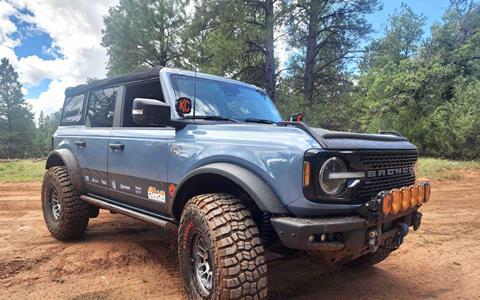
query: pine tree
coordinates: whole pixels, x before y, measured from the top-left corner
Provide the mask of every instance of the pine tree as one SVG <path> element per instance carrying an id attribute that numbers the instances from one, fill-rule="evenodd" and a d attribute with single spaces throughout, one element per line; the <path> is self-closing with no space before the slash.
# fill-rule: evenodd
<path id="1" fill-rule="evenodd" d="M 26 103 L 21 89 L 22 87 L 18 80 L 18 76 L 8 59 L 4 58 L 0 62 L 0 158 L 22 158 L 30 154 L 31 148 L 33 131 L 34 127 L 33 120 L 33 115 L 30 110 L 30 106 Z"/>

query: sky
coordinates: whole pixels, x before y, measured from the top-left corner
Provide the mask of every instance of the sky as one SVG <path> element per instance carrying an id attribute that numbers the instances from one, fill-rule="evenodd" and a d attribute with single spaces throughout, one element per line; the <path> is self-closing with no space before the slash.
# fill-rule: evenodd
<path id="1" fill-rule="evenodd" d="M 108 12 L 109 7 L 119 4 L 117 0 L 0 0 L 0 58 L 7 57 L 18 72 L 26 100 L 30 104 L 37 117 L 41 111 L 48 114 L 61 108 L 63 101 L 65 88 L 85 83 L 87 78 L 104 78 L 106 73 L 107 53 L 101 45 L 101 32 L 103 28 L 103 18 Z M 367 16 L 367 20 L 372 24 L 374 31 L 370 37 L 374 38 L 381 35 L 388 19 L 388 15 L 393 14 L 403 2 L 410 6 L 415 12 L 423 14 L 428 20 L 424 30 L 427 37 L 431 25 L 435 22 L 440 22 L 444 11 L 448 6 L 449 0 L 383 0 L 383 10 Z M 277 50 L 280 60 L 285 60 L 288 56 L 285 45 L 280 43 Z"/>

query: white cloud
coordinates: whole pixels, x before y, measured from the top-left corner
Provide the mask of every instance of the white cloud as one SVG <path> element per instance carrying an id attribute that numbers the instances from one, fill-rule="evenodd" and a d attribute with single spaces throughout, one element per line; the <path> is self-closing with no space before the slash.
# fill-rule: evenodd
<path id="1" fill-rule="evenodd" d="M 52 80 L 47 90 L 34 99 L 27 99 L 37 116 L 42 109 L 47 114 L 60 108 L 63 102 L 65 88 L 84 83 L 88 77 L 103 78 L 106 72 L 105 68 L 107 58 L 105 49 L 101 45 L 101 31 L 103 27 L 103 18 L 108 12 L 109 7 L 116 4 L 119 0 L 97 1 L 27 0 L 0 0 L 0 57 L 8 57 L 19 73 L 21 82 L 28 88 L 36 86 L 45 79 Z M 52 38 L 52 49 L 41 49 L 45 52 L 57 54 L 53 60 L 45 60 L 36 55 L 34 55 L 18 59 L 12 49 L 22 41 L 10 38 L 9 35 L 17 30 L 15 24 L 8 18 L 13 15 L 29 24 L 33 24 L 36 30 L 47 33 Z M 28 9 L 32 14 L 20 14 L 20 9 Z"/>

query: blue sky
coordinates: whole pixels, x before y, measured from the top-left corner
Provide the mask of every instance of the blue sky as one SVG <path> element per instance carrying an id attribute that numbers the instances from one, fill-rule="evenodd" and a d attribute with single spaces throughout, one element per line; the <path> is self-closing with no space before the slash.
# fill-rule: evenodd
<path id="1" fill-rule="evenodd" d="M 436 22 L 440 22 L 445 11 L 449 6 L 450 0 L 405 0 L 401 1 L 395 0 L 382 0 L 383 8 L 382 10 L 368 16 L 367 19 L 372 25 L 375 31 L 371 36 L 376 37 L 381 35 L 388 19 L 388 15 L 394 14 L 395 10 L 399 10 L 402 3 L 407 4 L 415 13 L 424 15 L 427 18 L 424 30 L 426 36 L 429 36 L 430 27 Z"/>
<path id="2" fill-rule="evenodd" d="M 107 13 L 109 7 L 116 4 L 118 0 L 86 1 L 28 0 L 0 0 L 0 57 L 8 57 L 19 72 L 27 100 L 31 103 L 36 114 L 42 110 L 47 113 L 57 110 L 63 101 L 63 92 L 66 87 L 84 83 L 87 77 L 101 78 L 105 76 L 106 53 L 100 44 L 103 25 L 102 18 Z M 449 5 L 449 0 L 383 0 L 383 9 L 366 17 L 376 31 L 369 37 L 374 38 L 380 36 L 388 19 L 388 15 L 393 14 L 403 1 L 416 12 L 426 16 L 425 35 L 429 36 L 429 28 L 435 22 L 441 21 L 442 15 Z M 283 52 L 278 55 L 287 58 L 288 53 Z M 281 47 L 277 51 L 282 52 Z"/>

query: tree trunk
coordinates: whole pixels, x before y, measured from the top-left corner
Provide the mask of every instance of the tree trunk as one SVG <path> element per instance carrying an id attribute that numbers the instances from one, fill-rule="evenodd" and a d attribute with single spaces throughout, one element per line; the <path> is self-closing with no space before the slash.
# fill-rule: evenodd
<path id="1" fill-rule="evenodd" d="M 266 51 L 265 60 L 265 86 L 267 93 L 271 99 L 275 102 L 275 91 L 276 87 L 275 68 L 274 45 L 274 13 L 273 0 L 266 0 L 265 5 L 265 47 Z"/>
<path id="2" fill-rule="evenodd" d="M 319 28 L 320 6 L 320 1 L 312 1 L 310 5 L 308 27 L 308 33 L 306 43 L 305 71 L 304 78 L 304 108 L 311 104 L 313 96 L 315 77 L 316 57 L 317 37 Z"/>

